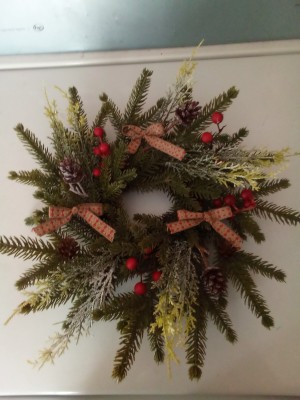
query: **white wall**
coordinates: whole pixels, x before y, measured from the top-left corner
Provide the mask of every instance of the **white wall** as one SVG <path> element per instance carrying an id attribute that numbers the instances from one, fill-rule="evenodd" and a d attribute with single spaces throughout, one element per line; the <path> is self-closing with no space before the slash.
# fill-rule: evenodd
<path id="1" fill-rule="evenodd" d="M 275 318 L 275 328 L 270 332 L 264 329 L 234 292 L 230 293 L 230 312 L 240 340 L 235 346 L 228 344 L 212 325 L 209 326 L 206 364 L 202 380 L 198 382 L 189 382 L 182 352 L 182 365 L 173 367 L 173 379 L 169 379 L 165 366 L 155 366 L 146 339 L 127 380 L 117 385 L 110 377 L 114 355 L 118 345 L 118 336 L 115 330 L 115 323 L 99 323 L 94 326 L 91 337 L 81 339 L 79 346 L 72 345 L 69 352 L 56 362 L 55 366 L 47 365 L 40 371 L 32 369 L 25 361 L 35 357 L 49 335 L 59 328 L 53 324 L 62 320 L 66 312 L 65 307 L 25 317 L 18 316 L 7 326 L 0 326 L 0 395 L 67 394 L 221 394 L 298 395 L 300 391 L 299 301 L 300 285 L 299 260 L 300 256 L 299 229 L 265 222 L 263 226 L 268 241 L 261 246 L 246 242 L 245 248 L 284 268 L 288 276 L 286 284 L 280 284 L 258 277 L 256 281 L 263 292 Z M 144 66 L 155 70 L 149 103 L 162 96 L 175 75 L 179 65 L 178 61 L 163 61 L 178 58 L 187 51 L 155 51 L 114 54 L 71 55 L 4 59 L 0 60 L 0 167 L 0 233 L 7 235 L 32 234 L 22 221 L 40 204 L 30 196 L 33 190 L 6 179 L 8 171 L 34 168 L 34 163 L 14 134 L 13 128 L 19 121 L 33 131 L 44 141 L 49 133 L 48 123 L 43 113 L 45 87 L 50 95 L 59 97 L 52 88 L 55 84 L 64 89 L 73 84 L 79 89 L 91 121 L 98 110 L 98 94 L 105 91 L 111 95 L 122 109 L 136 77 Z M 300 150 L 299 106 L 300 102 L 300 42 L 292 42 L 293 51 L 287 51 L 291 43 L 278 44 L 253 44 L 243 47 L 228 46 L 202 49 L 196 77 L 195 97 L 203 103 L 233 85 L 240 89 L 240 95 L 224 117 L 229 131 L 233 132 L 246 125 L 252 132 L 247 145 L 277 149 L 288 146 Z M 14 282 L 30 263 L 8 257 L 0 256 L 0 320 L 2 324 L 22 299 L 22 295 L 14 289 Z M 299 173 L 300 157 L 291 159 L 289 169 L 282 174 L 290 178 L 293 187 L 272 197 L 277 203 L 299 209 Z M 64 60 L 78 66 L 34 69 L 34 65 L 64 64 Z M 111 63 L 111 57 L 123 63 Z M 125 64 L 129 58 L 133 63 Z M 17 69 L 22 66 L 31 68 Z"/>

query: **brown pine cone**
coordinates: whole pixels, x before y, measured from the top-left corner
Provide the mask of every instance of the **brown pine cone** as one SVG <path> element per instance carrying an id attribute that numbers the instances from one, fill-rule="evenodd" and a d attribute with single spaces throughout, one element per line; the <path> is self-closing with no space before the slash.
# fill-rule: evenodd
<path id="1" fill-rule="evenodd" d="M 199 102 L 195 101 L 187 101 L 183 106 L 176 109 L 175 114 L 177 118 L 180 122 L 181 124 L 186 126 L 190 124 L 195 118 L 197 118 L 200 112 L 201 108 L 202 107 L 198 106 Z"/>
<path id="2" fill-rule="evenodd" d="M 67 238 L 62 239 L 58 245 L 57 248 L 58 252 L 61 256 L 62 258 L 66 260 L 70 260 L 75 257 L 78 253 L 80 249 L 79 245 L 78 244 L 75 239 L 69 237 L 65 237 Z"/>
<path id="3" fill-rule="evenodd" d="M 228 258 L 232 256 L 237 250 L 229 243 L 225 241 L 223 241 L 217 246 L 217 250 L 220 256 L 224 258 Z"/>
<path id="4" fill-rule="evenodd" d="M 65 158 L 65 159 L 61 161 L 59 165 L 59 169 L 63 177 L 63 179 L 66 183 L 70 184 L 74 184 L 79 182 L 82 180 L 83 176 L 82 167 L 73 160 L 69 158 Z"/>
<path id="5" fill-rule="evenodd" d="M 211 267 L 206 269 L 203 273 L 202 278 L 204 285 L 208 293 L 214 297 L 218 298 L 226 293 L 227 289 L 227 285 L 226 278 L 220 268 L 216 267 Z"/>

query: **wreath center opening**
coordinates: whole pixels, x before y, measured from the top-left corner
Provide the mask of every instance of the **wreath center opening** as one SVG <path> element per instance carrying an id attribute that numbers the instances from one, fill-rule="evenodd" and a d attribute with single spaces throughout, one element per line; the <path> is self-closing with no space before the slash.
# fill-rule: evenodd
<path id="1" fill-rule="evenodd" d="M 167 194 L 159 190 L 152 190 L 154 191 L 142 193 L 136 191 L 132 191 L 125 194 L 123 196 L 124 207 L 127 212 L 132 219 L 135 214 L 149 214 L 158 216 L 162 215 L 170 210 L 172 203 Z"/>

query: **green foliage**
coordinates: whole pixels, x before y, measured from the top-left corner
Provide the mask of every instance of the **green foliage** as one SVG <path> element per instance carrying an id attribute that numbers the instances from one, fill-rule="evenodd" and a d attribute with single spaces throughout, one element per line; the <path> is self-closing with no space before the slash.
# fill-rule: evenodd
<path id="1" fill-rule="evenodd" d="M 249 132 L 246 128 L 240 128 L 238 132 L 233 134 L 230 138 L 230 144 L 233 145 L 238 145 L 242 143 L 244 139 L 248 136 Z"/>
<path id="2" fill-rule="evenodd" d="M 242 266 L 242 268 L 246 268 L 253 272 L 261 275 L 270 279 L 274 279 L 280 282 L 284 282 L 286 277 L 285 273 L 281 270 L 275 267 L 271 264 L 252 254 L 244 251 L 240 251 L 235 253 L 231 259 L 227 260 L 227 264 L 233 264 Z"/>
<path id="3" fill-rule="evenodd" d="M 255 314 L 257 318 L 261 318 L 261 321 L 264 326 L 269 329 L 274 326 L 274 322 L 271 316 L 270 317 L 270 312 L 263 297 L 260 294 L 247 268 L 239 263 L 234 263 L 233 262 L 225 264 L 225 269 L 226 273 L 233 283 L 234 287 L 238 290 L 251 311 Z"/>
<path id="4" fill-rule="evenodd" d="M 57 174 L 58 169 L 56 164 L 51 154 L 47 148 L 40 142 L 32 132 L 24 128 L 23 124 L 18 124 L 15 129 L 19 138 L 22 142 L 29 152 L 42 168 L 45 172 Z"/>
<path id="5" fill-rule="evenodd" d="M 35 239 L 29 238 L 31 237 L 25 238 L 24 236 L 16 237 L 9 237 L 2 236 L 0 239 L 0 253 L 8 255 L 12 255 L 15 257 L 23 258 L 25 260 L 29 259 L 36 260 L 46 259 L 55 255 L 56 255 L 56 250 L 51 243 L 47 243 L 41 240 Z"/>
<path id="6" fill-rule="evenodd" d="M 76 132 L 82 136 L 81 140 L 85 140 L 83 135 L 87 135 L 88 129 L 87 117 L 85 113 L 82 101 L 80 97 L 76 88 L 74 87 L 70 87 L 68 92 L 69 94 L 69 122 L 72 127 Z"/>
<path id="7" fill-rule="evenodd" d="M 133 88 L 126 107 L 125 106 L 124 119 L 125 124 L 136 124 L 138 119 L 146 100 L 148 91 L 150 87 L 152 71 L 145 69 L 144 68 L 141 74 Z"/>
<path id="8" fill-rule="evenodd" d="M 143 297 L 139 297 L 132 293 L 124 293 L 115 296 L 100 309 L 96 309 L 93 314 L 94 320 L 103 320 L 107 321 L 111 320 L 124 318 L 129 315 L 131 316 L 140 313 L 145 307 L 145 300 Z"/>
<path id="9" fill-rule="evenodd" d="M 136 317 L 128 320 L 127 324 L 124 328 L 120 340 L 120 347 L 116 354 L 114 362 L 114 366 L 112 374 L 113 378 L 120 382 L 127 376 L 128 371 L 133 363 L 135 359 L 135 355 L 141 345 L 142 340 L 144 331 L 144 327 L 141 327 L 140 320 Z"/>
<path id="10" fill-rule="evenodd" d="M 233 99 L 235 99 L 239 92 L 235 87 L 231 87 L 228 91 L 223 93 L 212 100 L 206 105 L 202 108 L 200 116 L 192 123 L 189 129 L 192 132 L 198 131 L 202 131 L 208 127 L 211 123 L 210 116 L 216 111 L 220 112 L 224 112 L 232 103 Z"/>
<path id="11" fill-rule="evenodd" d="M 20 277 L 16 282 L 16 286 L 18 290 L 23 290 L 26 288 L 35 284 L 39 281 L 44 280 L 48 277 L 50 273 L 58 267 L 59 263 L 58 257 L 54 257 L 46 261 L 43 261 L 35 265 L 20 276 Z"/>
<path id="12" fill-rule="evenodd" d="M 106 104 L 107 103 L 102 103 L 101 107 L 97 115 L 96 116 L 92 125 L 92 131 L 95 127 L 99 127 L 104 126 L 107 120 L 108 108 Z"/>
<path id="13" fill-rule="evenodd" d="M 265 241 L 265 237 L 260 228 L 258 224 L 253 218 L 250 213 L 241 213 L 236 215 L 234 222 L 234 226 L 237 230 L 240 235 L 245 235 L 245 234 L 250 236 L 254 239 L 256 243 L 260 243 L 264 241 Z"/>
<path id="14" fill-rule="evenodd" d="M 232 323 L 227 312 L 223 308 L 217 301 L 207 295 L 205 298 L 205 305 L 208 314 L 218 329 L 226 338 L 230 343 L 235 343 L 237 340 L 237 335 L 232 327 Z"/>
<path id="15" fill-rule="evenodd" d="M 120 110 L 112 100 L 108 98 L 106 94 L 102 94 L 102 96 L 100 96 L 100 101 L 104 102 L 104 106 L 111 122 L 113 127 L 115 128 L 117 132 L 121 132 L 123 124 L 123 119 Z"/>
<path id="16" fill-rule="evenodd" d="M 33 169 L 35 170 L 27 171 L 21 171 L 17 172 L 13 171 L 10 171 L 8 177 L 9 179 L 17 181 L 21 183 L 30 185 L 35 186 L 41 188 L 49 188 L 49 186 L 57 185 L 57 177 L 54 176 L 49 174 L 45 174 L 39 170 L 37 169 Z"/>
<path id="17" fill-rule="evenodd" d="M 147 333 L 151 351 L 154 353 L 154 359 L 157 364 L 164 362 L 165 357 L 164 344 L 164 340 L 162 332 L 160 329 L 156 329 L 154 332 L 149 329 L 148 328 Z"/>
<path id="18" fill-rule="evenodd" d="M 150 124 L 154 122 L 156 122 L 157 118 L 156 117 L 159 112 L 163 102 L 163 99 L 159 99 L 155 105 L 151 107 L 141 115 L 138 118 L 138 123 L 141 127 L 145 127 Z"/>
<path id="19" fill-rule="evenodd" d="M 259 217 L 262 217 L 266 219 L 275 220 L 276 222 L 291 225 L 295 225 L 300 223 L 300 213 L 297 211 L 287 207 L 283 206 L 279 206 L 267 201 L 265 201 L 258 199 L 256 205 L 253 211 L 253 213 Z"/>
<path id="20" fill-rule="evenodd" d="M 262 181 L 259 185 L 259 193 L 258 191 L 259 196 L 264 196 L 275 193 L 283 189 L 290 187 L 290 183 L 288 179 L 275 179 L 273 180 L 266 180 Z"/>
<path id="21" fill-rule="evenodd" d="M 204 365 L 204 361 L 206 352 L 206 344 L 207 336 L 206 338 L 207 322 L 207 313 L 203 305 L 199 301 L 200 307 L 196 308 L 194 313 L 195 323 L 194 329 L 187 335 L 187 339 L 185 344 L 186 350 L 186 356 L 187 364 L 190 365 L 189 370 L 189 376 L 191 380 L 200 380 L 202 373 L 202 369 Z"/>

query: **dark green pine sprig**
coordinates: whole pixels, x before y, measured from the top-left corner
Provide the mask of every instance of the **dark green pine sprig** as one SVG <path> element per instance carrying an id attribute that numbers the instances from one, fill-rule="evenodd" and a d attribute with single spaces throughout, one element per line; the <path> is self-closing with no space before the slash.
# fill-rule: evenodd
<path id="1" fill-rule="evenodd" d="M 38 239 L 26 238 L 24 236 L 16 237 L 8 237 L 2 236 L 0 239 L 0 252 L 3 254 L 10 255 L 21 258 L 25 260 L 31 259 L 34 260 L 40 260 L 50 258 L 57 254 L 55 247 L 51 243 L 47 243 L 43 241 Z"/>

